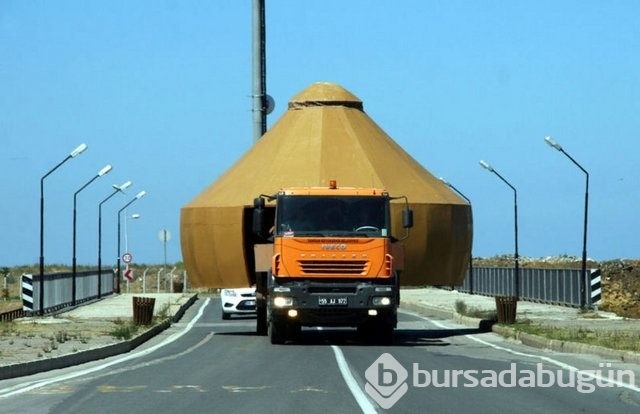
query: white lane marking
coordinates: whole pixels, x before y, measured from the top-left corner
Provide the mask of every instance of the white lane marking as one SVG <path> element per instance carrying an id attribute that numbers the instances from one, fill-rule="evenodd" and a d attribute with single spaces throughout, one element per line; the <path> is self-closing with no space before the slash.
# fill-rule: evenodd
<path id="1" fill-rule="evenodd" d="M 160 358 L 156 358 L 150 361 L 142 362 L 138 364 L 132 365 L 128 365 L 103 374 L 99 374 L 89 378 L 94 379 L 99 378 L 105 376 L 114 375 L 118 375 L 124 372 L 135 370 L 142 367 L 146 367 L 151 366 L 167 361 L 176 359 L 184 356 L 192 352 L 196 349 L 202 346 L 211 340 L 211 339 L 215 334 L 214 332 L 210 332 L 209 334 L 196 344 L 176 354 L 170 355 Z"/>
<path id="2" fill-rule="evenodd" d="M 117 364 L 147 355 L 162 347 L 163 347 L 175 341 L 190 331 L 203 314 L 205 307 L 210 303 L 210 298 L 207 298 L 203 304 L 199 309 L 197 314 L 183 330 L 175 333 L 156 345 L 140 351 L 130 353 L 123 357 L 115 359 L 109 362 L 90 368 L 62 375 L 49 379 L 36 381 L 29 383 L 23 383 L 15 386 L 0 390 L 0 398 L 9 397 L 15 395 L 21 394 L 52 384 L 68 380 L 96 372 Z"/>
<path id="3" fill-rule="evenodd" d="M 574 366 L 546 356 L 526 353 L 518 351 L 497 345 L 476 337 L 469 334 L 464 336 L 472 340 L 500 351 L 503 351 L 515 355 L 535 359 L 539 359 L 567 370 L 576 372 L 580 371 L 582 376 L 583 375 L 590 377 L 597 380 L 614 384 L 619 387 L 625 388 L 635 392 L 640 392 L 640 387 L 615 380 L 611 378 L 601 376 L 587 370 L 581 370 Z M 429 322 L 442 329 L 452 329 L 439 322 L 417 314 L 411 313 L 413 315 Z"/>
<path id="4" fill-rule="evenodd" d="M 344 380 L 363 413 L 376 413 L 376 409 L 367 397 L 358 384 L 351 371 L 341 350 L 338 346 L 330 345 L 333 351 L 339 368 Z"/>

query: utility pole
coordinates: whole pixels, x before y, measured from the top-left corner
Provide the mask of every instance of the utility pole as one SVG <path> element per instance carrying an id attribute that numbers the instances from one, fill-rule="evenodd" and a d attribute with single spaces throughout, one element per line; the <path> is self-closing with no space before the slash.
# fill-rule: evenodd
<path id="1" fill-rule="evenodd" d="M 252 96 L 253 104 L 253 127 L 254 143 L 258 141 L 262 135 L 266 132 L 267 98 L 266 89 L 266 84 L 265 31 L 265 0 L 253 0 L 252 22 L 253 24 L 252 49 L 253 57 L 253 72 L 252 76 L 253 80 Z"/>

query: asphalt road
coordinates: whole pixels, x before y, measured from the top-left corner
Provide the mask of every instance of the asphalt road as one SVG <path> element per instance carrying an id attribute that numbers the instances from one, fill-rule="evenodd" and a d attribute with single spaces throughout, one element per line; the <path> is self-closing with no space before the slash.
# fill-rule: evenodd
<path id="1" fill-rule="evenodd" d="M 594 412 L 637 413 L 640 409 L 640 387 L 610 382 L 623 370 L 628 370 L 625 380 L 631 375 L 640 383 L 640 366 L 603 360 L 583 355 L 559 354 L 525 347 L 492 334 L 409 312 L 402 312 L 395 342 L 391 347 L 362 344 L 352 330 L 305 330 L 300 343 L 272 346 L 267 338 L 254 335 L 255 319 L 235 318 L 222 322 L 217 299 L 199 299 L 187 312 L 181 321 L 131 353 L 70 368 L 0 382 L 0 412 L 43 413 L 216 413 L 220 412 L 301 413 L 338 413 L 385 412 L 381 406 L 391 406 L 388 412 L 407 413 L 428 412 L 527 413 Z"/>

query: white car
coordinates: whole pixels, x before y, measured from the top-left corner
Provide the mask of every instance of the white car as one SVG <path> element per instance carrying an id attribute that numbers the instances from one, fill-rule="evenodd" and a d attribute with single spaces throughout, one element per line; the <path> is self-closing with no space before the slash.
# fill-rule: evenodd
<path id="1" fill-rule="evenodd" d="M 251 287 L 248 288 L 222 289 L 220 293 L 222 315 L 222 319 L 230 319 L 232 314 L 238 314 L 242 315 L 247 314 L 256 314 L 256 300 L 255 287 Z"/>

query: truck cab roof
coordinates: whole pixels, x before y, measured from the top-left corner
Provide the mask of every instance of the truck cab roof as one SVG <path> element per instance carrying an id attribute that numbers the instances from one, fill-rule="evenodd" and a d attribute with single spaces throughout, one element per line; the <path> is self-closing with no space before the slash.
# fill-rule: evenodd
<path id="1" fill-rule="evenodd" d="M 387 190 L 375 188 L 338 187 L 334 188 L 328 187 L 291 187 L 281 189 L 278 194 L 281 195 L 301 195 L 320 196 L 324 195 L 347 196 L 353 195 L 354 196 L 388 196 Z"/>

